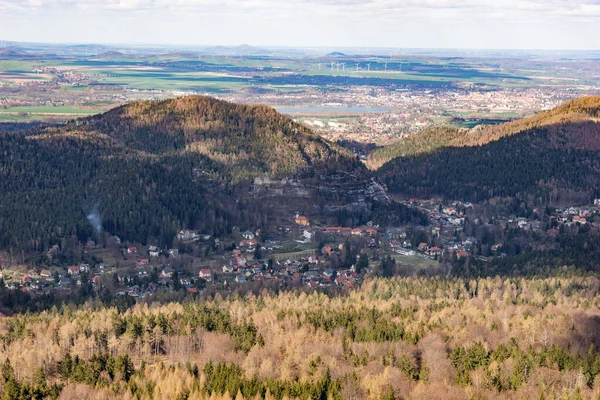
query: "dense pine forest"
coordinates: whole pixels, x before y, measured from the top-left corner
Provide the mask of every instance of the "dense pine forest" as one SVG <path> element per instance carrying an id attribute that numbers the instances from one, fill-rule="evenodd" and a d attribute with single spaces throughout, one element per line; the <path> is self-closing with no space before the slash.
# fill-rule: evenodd
<path id="1" fill-rule="evenodd" d="M 378 170 L 377 174 L 393 193 L 417 197 L 442 196 L 446 198 L 477 202 L 493 198 L 503 198 L 516 197 L 539 205 L 558 204 L 587 204 L 600 195 L 600 184 L 598 180 L 600 141 L 600 126 L 597 121 L 600 104 L 600 97 L 590 97 L 572 101 L 553 110 L 541 113 L 531 118 L 500 125 L 461 131 L 449 128 L 428 130 L 390 146 L 376 151 L 369 160 L 374 166 L 393 158 Z"/>
<path id="2" fill-rule="evenodd" d="M 162 304 L 140 304 L 124 312 L 91 302 L 79 307 L 65 306 L 36 314 L 17 315 L 0 319 L 1 359 L 0 389 L 5 399 L 53 398 L 198 399 L 381 399 L 548 398 L 571 399 L 594 398 L 599 394 L 600 354 L 598 347 L 600 280 L 594 278 L 508 279 L 395 278 L 367 280 L 361 287 L 339 296 L 298 292 L 268 293 L 223 299 L 218 295 L 210 301 Z"/>

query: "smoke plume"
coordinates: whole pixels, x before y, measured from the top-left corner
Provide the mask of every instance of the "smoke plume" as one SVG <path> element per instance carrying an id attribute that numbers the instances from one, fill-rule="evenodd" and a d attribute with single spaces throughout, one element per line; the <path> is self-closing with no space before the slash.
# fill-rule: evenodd
<path id="1" fill-rule="evenodd" d="M 98 211 L 98 206 L 96 205 L 93 209 L 87 216 L 87 218 L 94 230 L 97 235 L 100 235 L 102 231 L 102 224 L 101 217 Z"/>

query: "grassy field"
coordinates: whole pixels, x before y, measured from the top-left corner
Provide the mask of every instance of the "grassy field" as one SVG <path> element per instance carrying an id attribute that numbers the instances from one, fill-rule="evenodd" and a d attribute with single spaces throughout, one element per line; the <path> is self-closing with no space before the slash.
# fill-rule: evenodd
<path id="1" fill-rule="evenodd" d="M 6 109 L 0 110 L 0 113 L 4 114 L 8 113 L 12 114 L 17 113 L 48 114 L 64 114 L 87 115 L 92 115 L 101 112 L 98 110 L 86 109 L 69 106 L 21 106 L 19 107 L 11 107 Z"/>
<path id="2" fill-rule="evenodd" d="M 92 115 L 102 112 L 100 109 L 86 109 L 69 106 L 21 106 L 19 107 L 12 107 L 5 109 L 0 109 L 0 122 L 20 122 L 47 121 L 64 122 L 68 120 L 80 117 Z"/>
<path id="3" fill-rule="evenodd" d="M 439 266 L 438 261 L 426 259 L 414 256 L 407 256 L 398 254 L 394 254 L 393 257 L 396 261 L 398 263 L 406 264 L 410 265 L 424 269 L 430 267 L 435 267 Z"/>

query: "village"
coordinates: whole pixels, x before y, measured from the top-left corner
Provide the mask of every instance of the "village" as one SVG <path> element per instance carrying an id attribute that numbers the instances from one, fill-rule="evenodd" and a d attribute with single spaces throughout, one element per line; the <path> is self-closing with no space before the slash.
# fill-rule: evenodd
<path id="1" fill-rule="evenodd" d="M 530 248 L 553 246 L 562 229 L 600 224 L 600 199 L 588 206 L 558 208 L 543 210 L 535 208 L 521 214 L 487 217 L 481 207 L 467 202 L 445 202 L 435 199 L 423 200 L 409 199 L 402 202 L 407 206 L 416 208 L 428 216 L 429 226 L 380 227 L 371 223 L 358 227 L 322 226 L 302 215 L 290 216 L 289 224 L 267 234 L 259 229 L 234 229 L 230 237 L 218 238 L 190 230 L 179 231 L 173 243 L 176 247 L 162 249 L 152 244 L 122 243 L 119 238 L 105 233 L 102 244 L 91 240 L 82 247 L 82 262 L 76 265 L 57 266 L 51 262 L 47 268 L 6 267 L 0 271 L 2 282 L 8 289 L 21 291 L 36 295 L 58 291 L 66 294 L 79 290 L 104 291 L 115 297 L 127 296 L 135 300 L 145 299 L 157 293 L 185 291 L 188 295 L 197 295 L 206 290 L 220 291 L 246 287 L 304 287 L 313 289 L 344 288 L 353 287 L 367 276 L 385 276 L 386 263 L 390 263 L 387 273 L 392 275 L 449 274 L 454 264 L 467 261 L 488 263 L 506 256 L 512 250 L 505 248 L 511 237 L 525 240 Z M 59 252 L 58 246 L 53 246 L 46 255 L 49 261 Z"/>

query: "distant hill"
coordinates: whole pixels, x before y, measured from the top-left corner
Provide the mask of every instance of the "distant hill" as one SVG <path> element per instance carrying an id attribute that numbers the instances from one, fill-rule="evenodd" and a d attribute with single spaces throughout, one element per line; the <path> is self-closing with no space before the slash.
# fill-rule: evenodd
<path id="1" fill-rule="evenodd" d="M 31 53 L 21 50 L 12 48 L 8 47 L 10 48 L 0 48 L 0 59 L 9 59 L 30 58 L 34 57 Z"/>
<path id="2" fill-rule="evenodd" d="M 100 115 L 78 120 L 62 127 L 34 127 L 25 131 L 0 133 L 0 232 L 0 248 L 40 251 L 74 237 L 81 242 L 91 237 L 101 239 L 86 217 L 93 211 L 101 217 L 103 230 L 123 239 L 145 243 L 150 240 L 168 247 L 178 229 L 195 229 L 217 235 L 229 232 L 233 225 L 249 228 L 266 227 L 297 212 L 313 217 L 333 218 L 331 223 L 365 223 L 375 208 L 387 207 L 391 203 L 384 190 L 362 164 L 347 151 L 319 137 L 301 125 L 265 106 L 247 106 L 198 96 L 160 101 L 130 103 Z M 400 219 L 422 218 L 403 209 L 394 208 Z M 378 212 L 379 217 L 388 218 L 388 212 Z"/>
<path id="3" fill-rule="evenodd" d="M 94 59 L 107 59 L 123 57 L 125 55 L 124 54 L 118 51 L 108 51 L 96 55 L 92 57 L 89 58 Z"/>
<path id="4" fill-rule="evenodd" d="M 542 112 L 532 117 L 499 125 L 470 130 L 460 130 L 449 128 L 427 130 L 373 153 L 369 161 L 372 167 L 384 163 L 376 173 L 387 185 L 391 192 L 411 196 L 431 196 L 438 195 L 450 198 L 478 201 L 496 197 L 517 197 L 541 203 L 589 202 L 600 193 L 600 126 L 598 118 L 600 114 L 600 97 L 586 97 L 568 102 L 552 110 Z"/>
<path id="5" fill-rule="evenodd" d="M 347 57 L 347 55 L 341 52 L 332 52 L 327 54 L 328 57 Z"/>
<path id="6" fill-rule="evenodd" d="M 206 51 L 208 54 L 223 55 L 233 56 L 238 55 L 244 56 L 257 55 L 268 55 L 272 53 L 272 51 L 267 49 L 252 46 L 245 44 L 236 46 L 227 47 L 229 46 L 216 46 L 208 48 Z"/>
<path id="7" fill-rule="evenodd" d="M 182 52 L 176 52 L 161 54 L 162 57 L 166 57 L 183 58 L 191 59 L 195 60 L 198 59 L 198 55 L 193 53 L 180 51 Z"/>

